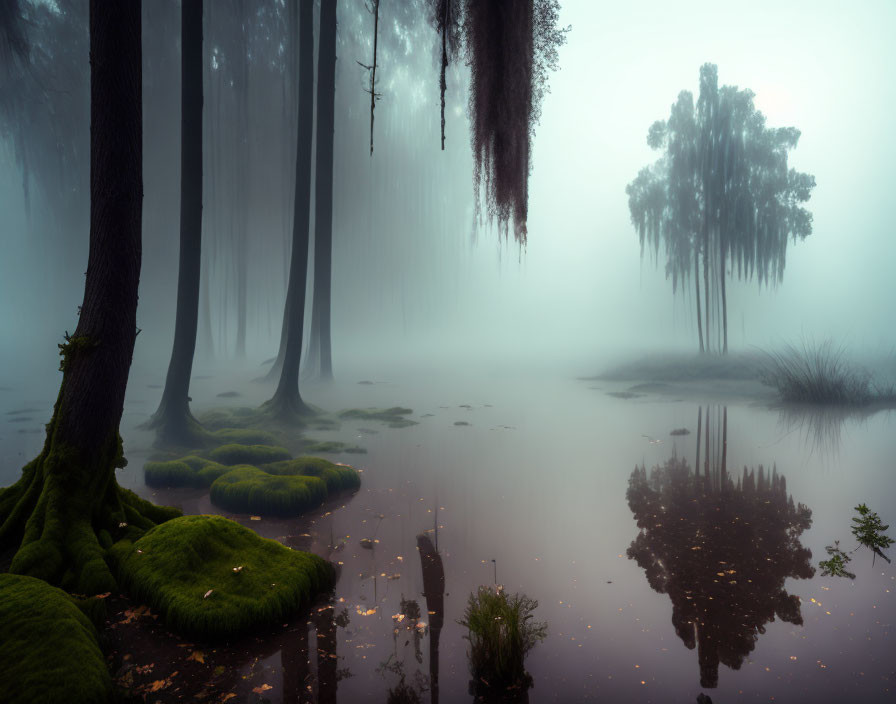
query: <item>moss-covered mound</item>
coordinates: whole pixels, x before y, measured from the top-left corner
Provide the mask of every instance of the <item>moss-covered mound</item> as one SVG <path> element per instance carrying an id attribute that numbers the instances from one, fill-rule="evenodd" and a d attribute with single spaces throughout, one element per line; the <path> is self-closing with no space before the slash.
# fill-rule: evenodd
<path id="1" fill-rule="evenodd" d="M 355 468 L 345 465 L 337 464 L 321 458 L 306 456 L 297 458 L 263 465 L 262 469 L 270 474 L 281 475 L 299 475 L 311 477 L 318 477 L 323 480 L 329 493 L 334 493 L 345 490 L 354 490 L 360 488 L 360 476 Z"/>
<path id="2" fill-rule="evenodd" d="M 319 453 L 345 453 L 366 454 L 366 449 L 356 445 L 350 445 L 341 441 L 329 440 L 307 440 L 303 442 L 302 450 L 306 452 Z"/>
<path id="3" fill-rule="evenodd" d="M 251 428 L 226 428 L 212 432 L 212 436 L 223 443 L 237 443 L 247 445 L 258 444 L 269 445 L 273 445 L 277 442 L 277 438 L 275 434 L 267 431 Z"/>
<path id="4" fill-rule="evenodd" d="M 224 465 L 232 465 L 245 464 L 256 465 L 269 463 L 291 458 L 290 452 L 283 447 L 264 445 L 253 445 L 227 444 L 216 448 L 209 453 L 209 458 Z"/>
<path id="5" fill-rule="evenodd" d="M 296 475 L 273 475 L 254 466 L 240 465 L 216 480 L 211 487 L 211 499 L 213 503 L 227 510 L 242 513 L 253 513 L 285 517 L 296 516 L 322 504 L 327 498 L 327 485 L 320 477 Z"/>
<path id="6" fill-rule="evenodd" d="M 183 486 L 194 487 L 209 487 L 217 478 L 232 468 L 211 460 L 194 455 L 189 455 L 178 460 L 159 462 L 147 462 L 144 466 L 144 472 L 147 485 L 152 486 L 177 487 Z"/>
<path id="7" fill-rule="evenodd" d="M 192 638 L 221 639 L 280 621 L 309 603 L 317 593 L 330 589 L 336 583 L 333 565 L 316 556 L 292 550 L 272 540 L 261 538 L 253 531 L 225 518 L 214 516 L 183 516 L 156 527 L 135 543 L 123 541 L 112 548 L 118 564 L 120 582 L 159 613 L 170 628 Z"/>
<path id="8" fill-rule="evenodd" d="M 232 444 L 217 448 L 209 453 L 214 459 L 193 455 L 162 462 L 147 462 L 144 468 L 146 481 L 149 486 L 188 487 L 210 487 L 211 500 L 218 506 L 234 512 L 284 516 L 296 516 L 320 505 L 333 493 L 360 487 L 360 478 L 357 470 L 345 465 L 339 465 L 321 458 L 305 456 L 293 459 L 284 448 L 260 445 L 248 446 Z M 233 463 L 239 457 L 249 458 L 245 462 Z"/>
<path id="9" fill-rule="evenodd" d="M 35 578 L 10 574 L 0 574 L 0 684 L 2 701 L 12 704 L 54 704 L 58 702 L 94 704 L 110 701 L 111 680 L 96 638 L 96 629 L 65 592 Z"/>
<path id="10" fill-rule="evenodd" d="M 418 424 L 417 422 L 407 418 L 414 410 L 402 407 L 392 407 L 385 409 L 372 408 L 364 409 L 350 409 L 339 412 L 339 417 L 345 419 L 355 419 L 384 422 L 391 428 L 400 428 Z"/>

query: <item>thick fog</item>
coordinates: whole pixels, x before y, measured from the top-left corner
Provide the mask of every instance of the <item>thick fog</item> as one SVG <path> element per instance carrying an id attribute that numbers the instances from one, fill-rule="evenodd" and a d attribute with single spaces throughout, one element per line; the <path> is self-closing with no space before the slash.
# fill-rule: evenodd
<path id="1" fill-rule="evenodd" d="M 874 355 L 893 348 L 892 303 L 896 295 L 889 176 L 896 154 L 890 123 L 896 92 L 888 71 L 896 61 L 890 30 L 896 23 L 893 3 L 752 3 L 749 8 L 712 2 L 616 4 L 563 1 L 560 25 L 571 26 L 534 136 L 529 194 L 528 246 L 520 247 L 475 211 L 467 104 L 468 70 L 460 59 L 448 69 L 446 151 L 439 145 L 438 38 L 418 6 L 383 2 L 373 156 L 369 154 L 369 95 L 365 92 L 371 19 L 361 3 L 340 2 L 335 137 L 333 349 L 336 369 L 390 361 L 435 369 L 477 362 L 567 364 L 589 371 L 630 350 L 695 349 L 696 327 L 691 292 L 673 294 L 662 257 L 641 252 L 624 189 L 656 156 L 645 143 L 648 127 L 665 117 L 680 90 L 697 91 L 700 64 L 717 63 L 720 83 L 750 89 L 769 126 L 795 126 L 802 134 L 789 166 L 816 176 L 817 185 L 807 206 L 814 218 L 812 235 L 789 245 L 783 281 L 774 288 L 729 278 L 729 326 L 731 349 L 773 346 L 799 337 L 832 338 Z M 277 353 L 291 230 L 294 113 L 286 107 L 287 93 L 276 27 L 250 32 L 247 165 L 239 165 L 233 91 L 212 86 L 214 71 L 206 72 L 205 128 L 206 162 L 204 249 L 214 358 L 233 358 L 235 291 L 225 283 L 234 274 L 233 221 L 247 222 L 248 358 L 258 362 Z M 81 142 L 57 165 L 80 172 L 51 178 L 49 161 L 28 165 L 29 214 L 26 210 L 21 159 L 16 157 L 15 134 L 6 134 L 0 171 L 3 366 L 41 375 L 53 368 L 56 342 L 75 325 L 87 255 L 87 39 L 71 29 L 72 65 L 59 66 L 68 98 L 53 102 L 77 132 L 58 137 Z M 177 278 L 179 135 L 179 16 L 173 3 L 144 4 L 144 251 L 136 364 L 162 374 L 170 350 Z M 227 45 L 225 12 L 212 10 L 206 20 L 208 45 Z M 81 189 L 69 201 L 59 195 L 65 189 Z M 230 166 L 213 165 L 222 153 Z"/>

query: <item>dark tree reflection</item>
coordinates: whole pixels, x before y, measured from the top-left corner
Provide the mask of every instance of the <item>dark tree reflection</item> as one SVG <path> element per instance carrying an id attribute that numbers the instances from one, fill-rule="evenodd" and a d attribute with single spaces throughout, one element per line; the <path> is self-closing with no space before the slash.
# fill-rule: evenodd
<path id="1" fill-rule="evenodd" d="M 642 567 L 653 590 L 669 595 L 673 605 L 673 623 L 676 633 L 689 649 L 697 648 L 702 687 L 717 687 L 719 663 L 738 670 L 766 627 L 775 617 L 798 626 L 802 624 L 799 598 L 783 589 L 786 578 L 809 578 L 814 574 L 810 551 L 799 542 L 800 534 L 811 526 L 811 509 L 788 498 L 784 477 L 773 471 L 745 469 L 736 481 L 725 469 L 727 423 L 724 424 L 720 453 L 707 448 L 703 473 L 693 471 L 685 460 L 674 456 L 662 466 L 653 467 L 648 477 L 645 467 L 635 468 L 630 479 L 627 499 L 640 531 L 626 553 Z"/>

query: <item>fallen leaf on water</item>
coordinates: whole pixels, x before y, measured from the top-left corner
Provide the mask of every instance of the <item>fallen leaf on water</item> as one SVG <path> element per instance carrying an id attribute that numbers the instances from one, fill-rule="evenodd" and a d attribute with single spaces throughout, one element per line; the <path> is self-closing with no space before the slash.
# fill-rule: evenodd
<path id="1" fill-rule="evenodd" d="M 144 605 L 133 609 L 129 609 L 124 612 L 125 618 L 117 622 L 120 624 L 125 624 L 130 623 L 136 620 L 141 616 L 149 614 L 149 607 Z"/>
<path id="2" fill-rule="evenodd" d="M 250 516 L 250 520 L 254 521 L 258 521 L 262 520 L 260 516 Z M 233 696 L 235 696 L 234 694 Z"/>
<path id="3" fill-rule="evenodd" d="M 264 692 L 273 688 L 271 685 L 265 683 L 257 687 L 253 688 L 253 693 L 260 694 Z"/>
<path id="4" fill-rule="evenodd" d="M 225 695 L 220 699 L 220 702 L 226 702 L 233 698 L 237 696 L 235 693 L 229 693 Z"/>
<path id="5" fill-rule="evenodd" d="M 171 680 L 170 679 L 158 680 L 155 681 L 149 686 L 148 691 L 155 692 L 166 688 L 171 685 Z"/>
<path id="6" fill-rule="evenodd" d="M 213 592 L 214 591 L 213 589 L 209 589 L 204 595 L 203 598 L 205 599 L 209 597 Z"/>
<path id="7" fill-rule="evenodd" d="M 198 650 L 194 650 L 186 660 L 193 660 L 204 664 L 205 660 L 204 659 L 204 653 Z"/>

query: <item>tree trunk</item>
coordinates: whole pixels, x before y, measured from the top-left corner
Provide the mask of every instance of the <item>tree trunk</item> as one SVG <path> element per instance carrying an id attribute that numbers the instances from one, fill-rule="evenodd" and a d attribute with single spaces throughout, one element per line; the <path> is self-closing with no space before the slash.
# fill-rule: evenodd
<path id="1" fill-rule="evenodd" d="M 302 347 L 308 263 L 310 208 L 313 107 L 313 19 L 311 2 L 301 2 L 299 12 L 299 100 L 296 149 L 293 236 L 288 287 L 281 334 L 282 364 L 279 383 L 274 395 L 265 405 L 278 415 L 288 417 L 311 412 L 302 400 L 299 391 L 299 372 Z"/>
<path id="2" fill-rule="evenodd" d="M 696 447 L 696 451 L 695 472 L 696 476 L 700 476 L 700 458 L 701 442 L 702 420 L 702 406 L 698 406 L 698 411 L 697 440 Z"/>
<path id="3" fill-rule="evenodd" d="M 237 207 L 235 249 L 237 281 L 237 323 L 235 356 L 239 359 L 244 359 L 246 355 L 248 282 L 248 223 L 250 155 L 248 126 L 249 92 L 248 28 L 250 21 L 244 0 L 238 2 L 238 16 L 235 20 L 241 23 L 239 48 L 241 56 L 238 61 L 238 77 L 236 82 L 237 120 L 238 129 L 237 140 L 238 155 L 237 160 Z"/>
<path id="4" fill-rule="evenodd" d="M 700 288 L 699 283 L 699 252 L 697 247 L 695 247 L 694 256 L 695 276 L 696 298 L 698 333 L 701 354 L 705 354 L 704 340 L 703 335 L 701 315 Z"/>
<path id="5" fill-rule="evenodd" d="M 175 330 L 173 348 L 161 403 L 148 425 L 156 429 L 158 441 L 164 444 L 191 445 L 201 444 L 202 429 L 189 411 L 189 388 L 196 342 L 199 305 L 202 219 L 202 109 L 203 105 L 202 0 L 182 0 L 182 72 L 180 250 Z"/>
<path id="6" fill-rule="evenodd" d="M 90 244 L 83 302 L 76 331 L 61 347 L 63 377 L 42 453 L 25 467 L 20 481 L 0 492 L 0 547 L 18 547 L 9 571 L 34 576 L 79 593 L 94 594 L 115 589 L 117 584 L 103 557 L 113 538 L 135 537 L 156 523 L 180 514 L 177 510 L 154 507 L 116 484 L 114 467 L 124 465 L 119 426 L 136 335 L 136 310 L 141 258 L 142 166 L 141 3 L 116 0 L 90 0 L 91 121 Z"/>
<path id="7" fill-rule="evenodd" d="M 726 258 L 725 245 L 720 236 L 720 254 L 719 258 L 720 272 L 721 302 L 722 323 L 723 337 L 723 346 L 722 353 L 727 355 L 728 351 L 727 309 L 726 284 L 726 271 L 725 260 Z"/>
<path id="8" fill-rule="evenodd" d="M 709 267 L 710 256 L 709 247 L 710 242 L 709 231 L 709 216 L 708 209 L 709 205 L 707 201 L 705 206 L 707 210 L 704 215 L 704 226 L 703 224 L 704 236 L 703 265 L 704 273 L 705 309 L 705 328 L 706 352 L 709 352 L 711 348 L 710 323 L 710 308 Z M 706 188 L 704 185 L 704 193 Z"/>
<path id="9" fill-rule="evenodd" d="M 333 157 L 335 106 L 336 20 L 337 0 L 323 0 L 320 13 L 319 52 L 317 98 L 317 139 L 315 207 L 314 275 L 310 362 L 317 361 L 319 365 L 310 366 L 310 371 L 325 380 L 333 379 L 331 348 L 331 320 L 332 229 L 333 199 Z"/>

